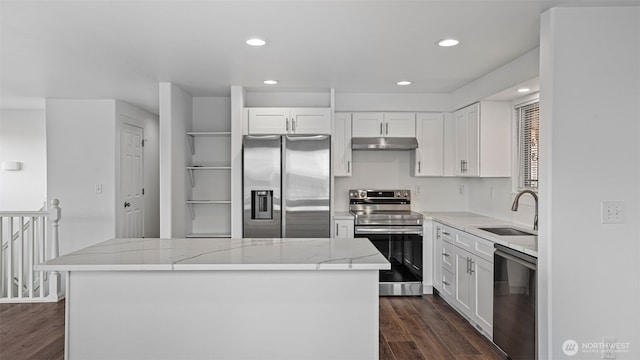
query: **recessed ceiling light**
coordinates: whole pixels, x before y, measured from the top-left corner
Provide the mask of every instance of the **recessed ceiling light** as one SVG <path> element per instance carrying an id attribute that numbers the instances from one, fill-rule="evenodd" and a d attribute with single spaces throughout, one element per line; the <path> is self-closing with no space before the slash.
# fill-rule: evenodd
<path id="1" fill-rule="evenodd" d="M 524 88 L 519 88 L 518 87 L 517 92 L 522 93 L 526 93 L 531 91 L 531 89 L 530 88 L 522 87 Z"/>
<path id="2" fill-rule="evenodd" d="M 397 85 L 404 86 L 409 85 L 413 82 L 409 81 L 403 80 L 405 81 L 399 81 L 398 80 Z"/>
<path id="3" fill-rule="evenodd" d="M 276 80 L 267 80 L 263 81 L 264 84 L 269 85 L 274 85 L 278 84 L 278 81 Z"/>
<path id="4" fill-rule="evenodd" d="M 246 41 L 246 44 L 253 46 L 262 46 L 266 44 L 266 41 L 263 40 L 258 38 L 251 38 Z"/>
<path id="5" fill-rule="evenodd" d="M 458 45 L 460 43 L 459 40 L 458 40 L 450 38 L 448 39 L 443 39 L 438 41 L 437 44 L 438 45 L 442 47 L 450 47 Z"/>

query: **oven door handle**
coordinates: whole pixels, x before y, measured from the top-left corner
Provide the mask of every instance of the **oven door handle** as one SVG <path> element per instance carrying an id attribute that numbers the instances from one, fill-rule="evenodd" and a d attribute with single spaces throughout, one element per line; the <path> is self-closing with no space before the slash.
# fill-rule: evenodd
<path id="1" fill-rule="evenodd" d="M 421 229 L 411 228 L 382 227 L 368 228 L 363 228 L 355 227 L 355 235 L 361 234 L 359 235 L 366 234 L 409 234 L 422 235 L 423 233 Z"/>

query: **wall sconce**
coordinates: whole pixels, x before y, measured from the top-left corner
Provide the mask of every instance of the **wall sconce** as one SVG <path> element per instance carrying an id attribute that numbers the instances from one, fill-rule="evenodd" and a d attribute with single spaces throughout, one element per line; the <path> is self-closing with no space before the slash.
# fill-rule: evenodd
<path id="1" fill-rule="evenodd" d="M 2 164 L 2 170 L 9 171 L 20 171 L 22 167 L 22 163 L 21 162 L 13 161 L 3 161 Z"/>

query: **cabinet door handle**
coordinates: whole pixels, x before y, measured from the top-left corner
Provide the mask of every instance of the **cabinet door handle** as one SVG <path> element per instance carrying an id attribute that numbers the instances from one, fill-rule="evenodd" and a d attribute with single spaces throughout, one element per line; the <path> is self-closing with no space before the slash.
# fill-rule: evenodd
<path id="1" fill-rule="evenodd" d="M 338 237 L 339 227 L 337 223 L 336 225 L 336 229 L 335 233 L 336 237 Z"/>
<path id="2" fill-rule="evenodd" d="M 444 252 L 441 254 L 445 257 L 450 257 L 450 254 L 449 254 L 445 252 Z"/>
<path id="3" fill-rule="evenodd" d="M 380 123 L 380 134 L 382 137 L 383 133 L 383 125 L 384 124 Z"/>
<path id="4" fill-rule="evenodd" d="M 295 118 L 294 120 L 293 117 L 291 121 L 292 123 L 292 132 L 295 132 L 296 124 Z"/>
<path id="5" fill-rule="evenodd" d="M 442 233 L 443 235 L 450 236 L 450 233 L 447 232 L 443 230 Z"/>
<path id="6" fill-rule="evenodd" d="M 421 173 L 421 161 L 418 161 L 418 173 Z"/>
<path id="7" fill-rule="evenodd" d="M 385 132 L 388 137 L 389 129 L 389 125 L 387 122 L 385 125 Z"/>
<path id="8" fill-rule="evenodd" d="M 286 123 L 286 130 L 288 133 L 289 129 L 289 122 L 288 118 L 285 119 Z"/>
<path id="9" fill-rule="evenodd" d="M 471 258 L 470 261 L 470 272 L 468 273 L 473 274 L 475 272 L 474 265 L 475 267 L 475 263 Z"/>
<path id="10" fill-rule="evenodd" d="M 444 285 L 445 285 L 449 286 L 450 284 L 450 283 L 443 279 L 443 281 L 442 281 Z"/>
<path id="11" fill-rule="evenodd" d="M 348 173 L 352 172 L 350 170 L 350 161 L 347 161 L 347 173 Z"/>

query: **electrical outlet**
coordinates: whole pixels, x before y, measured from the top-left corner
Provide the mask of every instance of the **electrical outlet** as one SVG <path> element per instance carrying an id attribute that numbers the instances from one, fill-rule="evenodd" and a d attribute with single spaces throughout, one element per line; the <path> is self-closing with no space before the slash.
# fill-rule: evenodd
<path id="1" fill-rule="evenodd" d="M 603 359 L 616 359 L 616 339 L 614 338 L 603 338 L 602 360 Z"/>
<path id="2" fill-rule="evenodd" d="M 95 194 L 102 194 L 103 192 L 103 185 L 101 184 L 96 184 L 95 187 Z"/>
<path id="3" fill-rule="evenodd" d="M 625 222 L 625 203 L 622 201 L 602 201 L 601 206 L 602 224 L 621 224 Z"/>
<path id="4" fill-rule="evenodd" d="M 464 185 L 459 185 L 459 193 L 460 195 L 464 195 L 465 187 Z"/>

